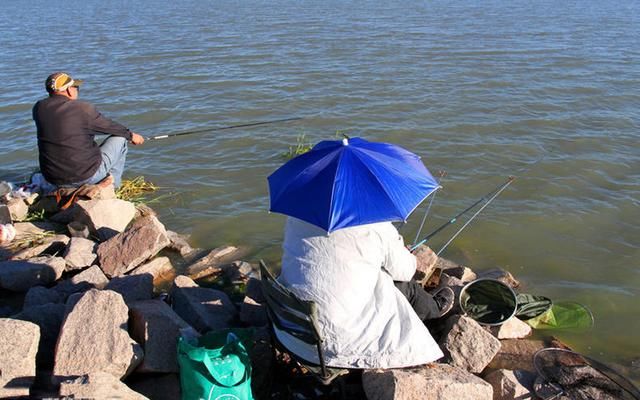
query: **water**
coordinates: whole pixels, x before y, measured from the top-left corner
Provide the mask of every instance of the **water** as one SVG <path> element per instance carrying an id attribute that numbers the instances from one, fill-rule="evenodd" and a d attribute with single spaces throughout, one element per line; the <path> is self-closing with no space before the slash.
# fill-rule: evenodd
<path id="1" fill-rule="evenodd" d="M 172 194 L 153 204 L 168 228 L 191 234 L 194 246 L 209 247 L 225 244 L 249 245 L 251 262 L 263 257 L 274 264 L 278 260 L 283 216 L 268 213 L 267 175 L 283 162 L 282 156 L 301 134 L 310 143 L 344 134 L 397 143 L 420 154 L 431 171 L 446 170 L 427 232 L 514 174 L 543 158 L 517 180 L 442 255 L 479 269 L 503 266 L 525 282 L 527 292 L 586 304 L 594 313 L 596 325 L 589 334 L 558 334 L 577 350 L 601 360 L 615 362 L 634 374 L 631 361 L 640 359 L 639 257 L 640 151 L 637 146 L 640 117 L 640 3 L 632 1 L 532 2 L 471 1 L 467 2 L 337 1 L 135 1 L 88 1 L 54 4 L 46 1 L 8 2 L 0 15 L 2 88 L 0 92 L 1 178 L 20 180 L 36 166 L 36 143 L 29 109 L 43 94 L 44 78 L 57 69 L 85 79 L 80 97 L 96 104 L 102 112 L 146 136 L 298 116 L 304 121 L 190 136 L 148 143 L 130 151 L 127 176 L 143 175 Z M 402 230 L 408 240 L 414 239 L 422 208 Z M 444 233 L 431 242 L 436 251 L 449 238 Z"/>

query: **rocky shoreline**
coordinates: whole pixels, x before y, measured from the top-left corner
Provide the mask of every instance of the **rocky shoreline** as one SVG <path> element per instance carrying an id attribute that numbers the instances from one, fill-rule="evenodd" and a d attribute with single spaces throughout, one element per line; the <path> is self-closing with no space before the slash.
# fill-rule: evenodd
<path id="1" fill-rule="evenodd" d="M 256 265 L 242 260 L 242 251 L 234 245 L 211 250 L 193 249 L 182 235 L 166 230 L 152 209 L 117 199 L 112 187 L 99 188 L 88 198 L 78 200 L 68 209 L 53 214 L 50 196 L 15 198 L 6 197 L 0 207 L 0 224 L 13 224 L 16 237 L 0 246 L 0 387 L 0 397 L 65 398 L 177 399 L 181 397 L 175 345 L 179 336 L 233 327 L 254 327 L 254 345 L 250 350 L 253 370 L 252 385 L 255 399 L 305 398 L 390 399 L 532 399 L 536 374 L 531 357 L 542 347 L 567 347 L 553 338 L 529 339 L 531 328 L 516 318 L 490 329 L 461 314 L 459 306 L 445 319 L 428 325 L 447 357 L 440 363 L 406 369 L 353 371 L 338 384 L 325 387 L 299 371 L 285 354 L 273 351 Z M 464 284 L 480 277 L 494 277 L 515 288 L 520 284 L 510 273 L 500 269 L 478 272 L 435 256 L 426 246 L 418 250 L 419 270 L 416 276 L 427 288 L 450 286 L 458 294 Z M 35 207 L 48 213 L 47 221 L 22 222 Z M 212 288 L 211 280 L 221 283 Z"/>

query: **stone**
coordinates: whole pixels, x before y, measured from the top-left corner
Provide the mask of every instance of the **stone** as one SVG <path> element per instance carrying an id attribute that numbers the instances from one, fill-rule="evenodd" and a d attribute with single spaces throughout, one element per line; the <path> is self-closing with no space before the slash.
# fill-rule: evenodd
<path id="1" fill-rule="evenodd" d="M 533 362 L 533 357 L 538 350 L 548 347 L 544 340 L 519 339 L 501 340 L 501 348 L 487 368 L 494 369 L 521 370 L 532 372 L 536 372 Z"/>
<path id="2" fill-rule="evenodd" d="M 517 288 L 521 283 L 509 272 L 501 268 L 495 268 L 487 270 L 478 272 L 477 275 L 478 278 L 486 278 L 495 279 L 500 281 L 513 288 Z"/>
<path id="3" fill-rule="evenodd" d="M 107 240 L 119 233 L 123 232 L 132 220 L 135 214 L 135 206 L 130 202 L 118 199 L 95 199 L 93 200 L 81 200 L 77 202 L 78 209 L 75 220 L 88 226 L 91 233 L 95 235 L 102 240 Z"/>
<path id="4" fill-rule="evenodd" d="M 0 204 L 0 224 L 11 224 L 12 222 L 11 213 L 7 205 L 3 204 Z"/>
<path id="5" fill-rule="evenodd" d="M 115 399 L 138 400 L 143 400 L 148 398 L 130 389 L 116 377 L 108 373 L 104 372 L 96 371 L 77 378 L 68 380 L 61 383 L 59 391 L 59 395 L 65 398 L 82 399 Z"/>
<path id="6" fill-rule="evenodd" d="M 245 294 L 249 297 L 255 301 L 259 303 L 265 303 L 266 300 L 263 294 L 262 289 L 262 285 L 260 280 L 255 278 L 249 278 L 246 284 L 245 289 Z"/>
<path id="7" fill-rule="evenodd" d="M 41 286 L 34 286 L 27 291 L 24 301 L 23 306 L 24 308 L 35 307 L 48 304 L 57 304 L 55 303 L 63 304 L 66 296 L 58 291 L 54 289 L 48 288 Z"/>
<path id="8" fill-rule="evenodd" d="M 11 217 L 12 221 L 21 221 L 25 219 L 28 215 L 29 207 L 27 203 L 25 203 L 23 199 L 19 198 L 10 199 L 6 205 L 8 207 Z"/>
<path id="9" fill-rule="evenodd" d="M 416 258 L 416 276 L 413 278 L 417 280 L 423 285 L 429 279 L 436 269 L 436 265 L 438 257 L 429 247 L 425 245 L 420 245 L 413 253 Z"/>
<path id="10" fill-rule="evenodd" d="M 502 369 L 493 371 L 484 376 L 484 380 L 493 386 L 494 400 L 510 400 L 531 399 L 535 398 L 533 391 L 533 384 L 537 375 L 530 372 L 518 370 L 514 371 Z"/>
<path id="11" fill-rule="evenodd" d="M 32 322 L 38 326 L 40 330 L 40 338 L 36 360 L 37 365 L 39 369 L 43 369 L 52 370 L 54 363 L 54 352 L 56 343 L 64 317 L 65 311 L 65 305 L 61 303 L 55 304 L 51 303 L 32 307 L 25 307 L 22 312 L 11 317 L 15 319 Z"/>
<path id="12" fill-rule="evenodd" d="M 126 380 L 126 384 L 133 390 L 153 400 L 175 400 L 181 398 L 181 391 L 179 375 L 171 373 L 172 374 L 137 374 Z"/>
<path id="13" fill-rule="evenodd" d="M 153 277 L 149 274 L 141 274 L 139 275 L 131 275 L 116 277 L 112 279 L 106 286 L 105 289 L 119 293 L 127 304 L 135 301 L 148 300 L 153 297 Z"/>
<path id="14" fill-rule="evenodd" d="M 23 292 L 34 286 L 40 285 L 45 286 L 54 282 L 61 277 L 64 270 L 65 263 L 63 258 L 57 257 L 44 256 L 32 258 L 28 260 L 15 260 L 0 262 L 0 288 L 18 292 Z"/>
<path id="15" fill-rule="evenodd" d="M 91 240 L 79 237 L 72 237 L 63 255 L 66 262 L 66 270 L 70 271 L 84 268 L 92 265 L 97 257 L 95 251 L 97 244 Z"/>
<path id="16" fill-rule="evenodd" d="M 440 257 L 437 259 L 436 266 L 434 267 L 444 270 L 460 267 L 460 264 L 457 263 L 447 259 Z"/>
<path id="17" fill-rule="evenodd" d="M 459 266 L 453 268 L 449 268 L 444 271 L 448 276 L 454 277 L 460 280 L 464 284 L 476 280 L 477 276 L 475 272 L 469 268 L 464 266 L 459 265 Z"/>
<path id="18" fill-rule="evenodd" d="M 496 338 L 501 339 L 521 339 L 527 337 L 532 334 L 532 327 L 518 318 L 514 316 L 505 321 L 502 325 L 494 326 L 490 327 L 490 331 Z"/>
<path id="19" fill-rule="evenodd" d="M 362 386 L 368 400 L 403 400 L 426 399 L 457 400 L 493 400 L 493 391 L 491 385 L 478 377 L 462 369 L 444 364 L 428 364 L 424 366 L 412 368 L 380 370 L 365 370 L 362 375 Z"/>
<path id="20" fill-rule="evenodd" d="M 64 225 L 58 223 L 46 221 L 38 221 L 36 222 L 19 222 L 14 224 L 17 233 L 16 235 L 16 239 L 23 240 L 26 238 L 34 236 L 39 236 L 43 235 L 48 232 L 63 233 L 67 230 Z"/>
<path id="21" fill-rule="evenodd" d="M 33 245 L 17 252 L 11 256 L 11 260 L 25 260 L 43 255 L 55 255 L 61 253 L 66 247 L 70 240 L 66 235 L 46 235 L 34 239 Z"/>
<path id="22" fill-rule="evenodd" d="M 231 261 L 238 253 L 238 248 L 234 246 L 224 246 L 212 250 L 187 267 L 186 270 L 187 275 L 191 276 L 195 276 L 199 273 L 202 278 L 202 271 L 211 270 L 208 276 L 221 270 L 220 266 Z"/>
<path id="23" fill-rule="evenodd" d="M 59 292 L 64 293 L 67 295 L 88 290 L 92 288 L 103 289 L 109 283 L 109 279 L 104 274 L 98 265 L 94 265 L 67 280 L 61 282 L 55 286 L 55 290 Z"/>
<path id="24" fill-rule="evenodd" d="M 97 251 L 99 262 L 104 273 L 109 277 L 120 276 L 140 265 L 152 257 L 170 243 L 164 227 L 156 217 L 151 216 L 137 220 L 135 225 L 125 232 L 118 234 L 107 241 L 100 244 Z"/>
<path id="25" fill-rule="evenodd" d="M 178 275 L 174 280 L 170 293 L 172 300 L 173 310 L 198 331 L 203 332 L 211 330 L 229 328 L 230 324 L 237 314 L 237 310 L 228 296 L 223 292 L 218 290 L 200 287 L 191 279 L 182 275 Z"/>
<path id="26" fill-rule="evenodd" d="M 194 250 L 189 244 L 186 237 L 177 233 L 173 231 L 167 230 L 167 235 L 170 241 L 168 248 L 177 252 L 182 256 L 185 256 L 193 252 Z"/>
<path id="27" fill-rule="evenodd" d="M 190 326 L 181 318 L 163 300 L 147 300 L 135 302 L 130 305 L 130 329 L 131 337 L 143 346 L 145 357 L 136 372 L 152 373 L 178 373 L 177 354 L 177 341 L 181 330 Z"/>
<path id="28" fill-rule="evenodd" d="M 244 300 L 240 307 L 240 313 L 239 315 L 240 321 L 249 326 L 263 326 L 268 324 L 268 319 L 265 306 L 257 302 L 248 296 L 245 296 Z"/>
<path id="29" fill-rule="evenodd" d="M 0 377 L 0 398 L 24 396 L 29 396 L 29 389 L 35 379 L 36 371 L 36 357 L 40 336 L 39 328 L 36 324 L 26 321 L 4 318 L 0 318 L 0 325 Z"/>
<path id="30" fill-rule="evenodd" d="M 480 373 L 491 361 L 500 349 L 501 345 L 500 341 L 484 329 L 474 320 L 468 317 L 459 315 L 453 315 L 446 320 L 444 330 L 446 333 L 440 341 L 440 346 L 451 365 L 457 367 L 465 369 L 473 373 Z"/>
<path id="31" fill-rule="evenodd" d="M 133 275 L 148 274 L 152 276 L 154 281 L 158 280 L 163 276 L 172 272 L 174 268 L 169 258 L 167 257 L 157 257 L 152 260 L 134 269 L 133 271 L 129 272 L 129 275 Z"/>
<path id="32" fill-rule="evenodd" d="M 143 354 L 142 347 L 130 338 L 128 332 L 128 308 L 119 294 L 108 290 L 92 289 L 81 295 L 72 295 L 67 302 L 65 317 L 56 346 L 55 362 L 53 373 L 59 379 L 71 376 L 78 376 L 95 372 L 106 372 L 117 378 L 123 378 L 133 371 L 142 360 Z"/>

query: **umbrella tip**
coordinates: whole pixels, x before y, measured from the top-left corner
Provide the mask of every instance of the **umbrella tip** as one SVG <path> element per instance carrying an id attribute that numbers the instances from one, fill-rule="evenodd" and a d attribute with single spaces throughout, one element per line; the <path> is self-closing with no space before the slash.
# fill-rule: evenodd
<path id="1" fill-rule="evenodd" d="M 346 137 L 342 139 L 342 144 L 345 146 L 349 145 L 348 138 L 346 138 Z"/>

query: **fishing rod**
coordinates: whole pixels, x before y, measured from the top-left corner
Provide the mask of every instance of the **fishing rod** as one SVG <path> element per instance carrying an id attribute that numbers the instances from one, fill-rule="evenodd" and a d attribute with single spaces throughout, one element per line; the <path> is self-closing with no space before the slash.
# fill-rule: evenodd
<path id="1" fill-rule="evenodd" d="M 486 202 L 480 210 L 481 211 L 515 180 L 515 176 L 510 176 L 507 181 L 501 184 L 490 192 L 486 194 L 478 200 L 443 224 L 427 235 L 419 242 L 410 248 L 411 253 L 419 247 L 427 242 L 431 238 L 447 227 L 456 223 L 459 218 L 483 202 Z M 466 227 L 470 221 L 468 221 L 462 228 Z M 459 234 L 459 231 L 452 239 Z M 478 214 L 477 212 L 474 217 Z"/>
<path id="2" fill-rule="evenodd" d="M 256 126 L 277 123 L 299 120 L 304 119 L 301 117 L 293 117 L 295 118 L 290 118 L 274 120 L 252 123 L 236 125 L 229 126 L 216 128 L 212 128 L 190 131 L 181 132 L 172 134 L 160 135 L 145 138 L 145 140 L 158 140 L 167 138 L 172 137 L 195 134 L 200 133 L 210 132 L 231 129 Z"/>

